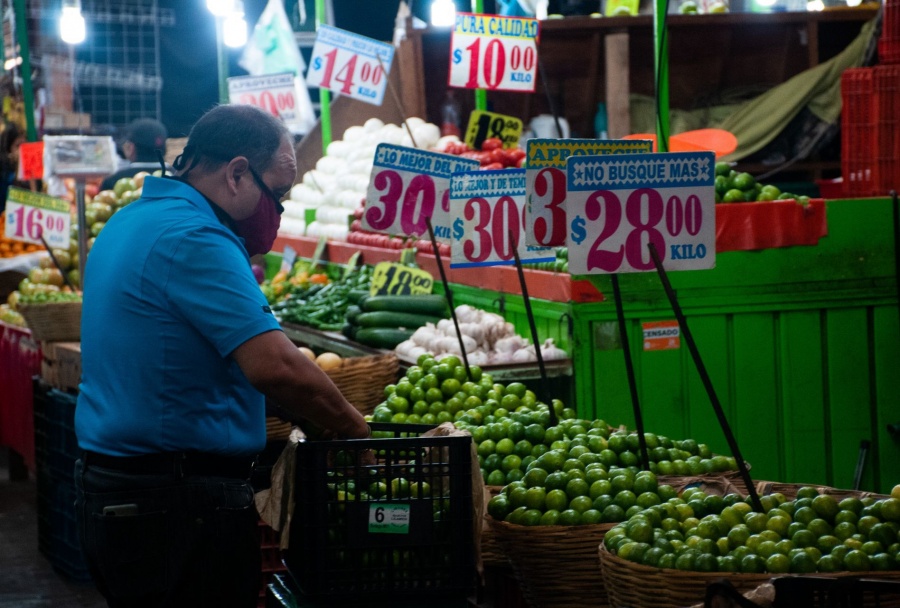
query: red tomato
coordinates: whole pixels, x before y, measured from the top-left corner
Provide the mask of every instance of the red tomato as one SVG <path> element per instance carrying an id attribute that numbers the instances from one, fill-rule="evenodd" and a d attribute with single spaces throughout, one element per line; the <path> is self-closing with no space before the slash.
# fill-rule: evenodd
<path id="1" fill-rule="evenodd" d="M 499 162 L 495 162 L 487 164 L 481 167 L 482 170 L 494 170 L 503 169 L 505 168 L 503 164 Z"/>
<path id="2" fill-rule="evenodd" d="M 359 219 L 355 219 L 351 224 L 350 229 L 351 232 L 353 232 L 361 230 L 361 226 L 362 226 L 361 222 Z"/>
<path id="3" fill-rule="evenodd" d="M 489 151 L 493 150 L 502 149 L 503 143 L 501 139 L 491 137 L 493 138 L 488 138 L 483 141 L 482 146 L 482 151 Z"/>
<path id="4" fill-rule="evenodd" d="M 518 160 L 516 164 L 516 168 L 521 168 L 525 166 L 526 164 L 526 160 L 527 160 L 525 156 L 524 156 Z"/>

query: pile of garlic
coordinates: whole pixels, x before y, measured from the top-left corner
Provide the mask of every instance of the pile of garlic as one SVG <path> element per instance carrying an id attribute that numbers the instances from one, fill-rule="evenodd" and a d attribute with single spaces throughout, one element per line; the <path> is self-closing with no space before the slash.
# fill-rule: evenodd
<path id="1" fill-rule="evenodd" d="M 333 141 L 328 145 L 325 156 L 319 159 L 315 168 L 305 173 L 301 181 L 291 189 L 290 201 L 286 201 L 281 232 L 300 228 L 292 220 L 304 218 L 306 209 L 316 209 L 315 220 L 304 226 L 306 236 L 324 236 L 333 240 L 346 240 L 353 213 L 364 201 L 370 178 L 377 144 L 384 143 L 413 147 L 413 140 L 419 149 L 433 148 L 441 137 L 438 126 L 413 116 L 406 121 L 412 137 L 405 126 L 386 124 L 376 118 L 369 119 L 361 126 L 353 126 L 344 131 L 342 139 Z M 284 218 L 289 220 L 286 228 Z"/>
<path id="2" fill-rule="evenodd" d="M 514 326 L 499 315 L 491 313 L 466 305 L 459 305 L 455 310 L 469 365 L 483 366 L 533 362 L 537 360 L 533 344 L 515 333 Z M 444 319 L 435 324 L 429 323 L 415 331 L 411 338 L 397 345 L 394 352 L 408 359 L 415 360 L 422 354 L 431 353 L 438 359 L 447 355 L 461 355 L 460 345 L 452 319 Z M 551 337 L 539 347 L 543 360 L 547 361 L 568 358 L 567 353 L 555 345 Z"/>

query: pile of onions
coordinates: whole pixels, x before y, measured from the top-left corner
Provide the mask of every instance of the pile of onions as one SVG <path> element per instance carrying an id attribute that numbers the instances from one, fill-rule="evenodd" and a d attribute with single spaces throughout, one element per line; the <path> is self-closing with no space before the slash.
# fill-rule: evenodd
<path id="1" fill-rule="evenodd" d="M 460 305 L 455 309 L 464 346 L 469 364 L 482 366 L 532 362 L 537 360 L 533 344 L 515 333 L 514 326 L 499 315 L 491 313 L 466 305 Z M 413 360 L 426 353 L 431 353 L 438 359 L 447 355 L 461 355 L 460 344 L 452 319 L 443 319 L 436 324 L 428 323 L 419 329 L 407 340 L 398 344 L 395 350 L 397 354 Z M 540 346 L 542 358 L 546 361 L 567 358 L 567 353 L 555 345 L 551 337 Z"/>

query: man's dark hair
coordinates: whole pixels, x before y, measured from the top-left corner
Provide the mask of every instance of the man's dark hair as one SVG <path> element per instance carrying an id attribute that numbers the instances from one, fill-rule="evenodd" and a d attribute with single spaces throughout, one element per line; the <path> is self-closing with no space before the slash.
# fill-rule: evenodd
<path id="1" fill-rule="evenodd" d="M 285 137 L 292 138 L 290 132 L 280 120 L 269 113 L 256 107 L 247 105 L 221 105 L 215 107 L 200 118 L 191 129 L 184 151 L 175 161 L 174 168 L 185 173 L 198 166 L 213 170 L 239 156 L 246 157 L 253 168 L 260 174 L 266 171 L 273 162 L 275 154 Z"/>
<path id="2" fill-rule="evenodd" d="M 155 119 L 147 118 L 134 120 L 127 128 L 124 140 L 133 143 L 135 150 L 135 156 L 133 160 L 140 162 L 151 162 L 157 159 L 157 152 L 165 154 L 166 148 L 167 131 L 164 125 Z"/>

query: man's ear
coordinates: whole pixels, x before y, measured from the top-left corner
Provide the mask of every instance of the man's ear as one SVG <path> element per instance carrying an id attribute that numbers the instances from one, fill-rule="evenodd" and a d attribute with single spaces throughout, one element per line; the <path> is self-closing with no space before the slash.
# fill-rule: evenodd
<path id="1" fill-rule="evenodd" d="M 226 181 L 230 192 L 236 194 L 241 179 L 251 179 L 249 162 L 245 157 L 239 156 L 233 159 L 226 165 L 225 172 Z"/>

